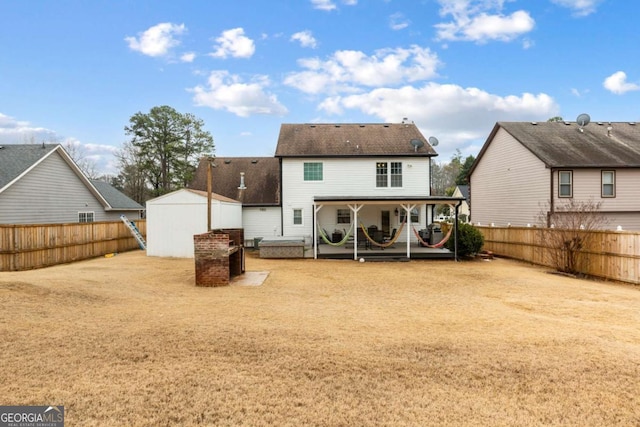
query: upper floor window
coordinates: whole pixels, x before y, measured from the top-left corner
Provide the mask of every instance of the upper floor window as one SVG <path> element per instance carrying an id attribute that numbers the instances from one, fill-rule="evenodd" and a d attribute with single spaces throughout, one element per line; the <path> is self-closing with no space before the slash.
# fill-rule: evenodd
<path id="1" fill-rule="evenodd" d="M 391 187 L 402 187 L 402 163 L 400 162 L 391 162 Z"/>
<path id="2" fill-rule="evenodd" d="M 376 187 L 388 187 L 388 164 L 385 162 L 376 162 Z"/>
<path id="3" fill-rule="evenodd" d="M 615 171 L 602 171 L 602 184 L 601 197 L 615 197 Z"/>
<path id="4" fill-rule="evenodd" d="M 323 163 L 319 162 L 304 162 L 304 181 L 323 181 Z"/>
<path id="5" fill-rule="evenodd" d="M 376 162 L 376 187 L 402 187 L 402 162 Z"/>
<path id="6" fill-rule="evenodd" d="M 350 224 L 351 220 L 350 209 L 337 209 L 337 223 L 340 224 Z"/>
<path id="7" fill-rule="evenodd" d="M 572 197 L 572 171 L 559 171 L 558 174 L 559 179 L 558 186 L 559 184 L 558 193 L 558 197 Z"/>
<path id="8" fill-rule="evenodd" d="M 94 222 L 94 212 L 78 212 L 78 222 L 83 223 Z"/>

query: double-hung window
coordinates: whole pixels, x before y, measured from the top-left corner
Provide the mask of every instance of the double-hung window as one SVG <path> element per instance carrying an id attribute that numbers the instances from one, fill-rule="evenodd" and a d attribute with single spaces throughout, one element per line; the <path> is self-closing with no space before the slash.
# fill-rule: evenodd
<path id="1" fill-rule="evenodd" d="M 602 184 L 601 195 L 603 198 L 607 197 L 615 197 L 616 192 L 615 189 L 615 171 L 602 171 Z"/>
<path id="2" fill-rule="evenodd" d="M 388 164 L 385 162 L 376 162 L 376 187 L 388 187 Z"/>
<path id="3" fill-rule="evenodd" d="M 323 181 L 323 162 L 304 162 L 304 181 Z"/>
<path id="4" fill-rule="evenodd" d="M 573 187 L 572 176 L 572 171 L 558 171 L 558 196 L 561 197 L 569 198 L 573 196 L 573 192 L 572 191 Z"/>
<path id="5" fill-rule="evenodd" d="M 418 223 L 419 221 L 419 212 L 420 212 L 419 208 L 415 208 L 411 210 L 411 215 L 410 220 L 411 218 L 411 223 Z M 406 222 L 405 221 L 406 215 L 406 211 L 403 207 L 403 209 L 401 209 L 400 218 L 400 223 Z"/>
<path id="6" fill-rule="evenodd" d="M 78 222 L 83 223 L 94 222 L 94 212 L 78 212 Z"/>
<path id="7" fill-rule="evenodd" d="M 293 209 L 293 225 L 303 225 L 303 213 L 302 209 Z"/>
<path id="8" fill-rule="evenodd" d="M 350 224 L 351 220 L 350 209 L 337 209 L 337 224 Z"/>
<path id="9" fill-rule="evenodd" d="M 376 187 L 380 188 L 393 187 L 402 187 L 402 162 L 376 162 Z"/>

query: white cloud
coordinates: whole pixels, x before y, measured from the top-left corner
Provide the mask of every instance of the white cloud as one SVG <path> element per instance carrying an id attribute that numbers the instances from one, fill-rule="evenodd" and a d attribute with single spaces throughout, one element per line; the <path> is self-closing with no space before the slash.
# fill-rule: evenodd
<path id="1" fill-rule="evenodd" d="M 319 109 L 328 114 L 340 114 L 349 109 L 356 110 L 368 115 L 374 116 L 385 122 L 397 122 L 406 116 L 414 121 L 419 127 L 429 129 L 429 134 L 434 134 L 443 142 L 459 144 L 484 138 L 492 130 L 486 126 L 499 121 L 543 121 L 550 117 L 558 115 L 559 107 L 549 95 L 543 93 L 502 96 L 492 94 L 477 88 L 464 88 L 458 85 L 429 83 L 421 87 L 405 86 L 397 89 L 387 88 L 378 88 L 362 94 L 329 97 L 320 104 Z"/>
<path id="2" fill-rule="evenodd" d="M 605 79 L 602 85 L 608 90 L 615 94 L 621 95 L 627 92 L 640 90 L 640 85 L 633 83 L 628 83 L 626 73 L 622 71 L 618 71 L 613 74 Z"/>
<path id="3" fill-rule="evenodd" d="M 441 7 L 440 16 L 452 16 L 453 21 L 436 24 L 438 40 L 463 41 L 472 41 L 478 43 L 485 43 L 489 41 L 511 41 L 531 31 L 536 23 L 527 11 L 520 10 L 507 15 L 501 13 L 505 0 L 439 0 Z"/>
<path id="4" fill-rule="evenodd" d="M 302 47 L 306 47 L 317 48 L 317 41 L 313 36 L 311 31 L 305 30 L 306 31 L 297 32 L 291 36 L 290 41 L 298 41 Z"/>
<path id="5" fill-rule="evenodd" d="M 331 11 L 337 9 L 337 6 L 334 1 L 330 0 L 311 0 L 311 3 L 314 9 L 322 10 L 327 11 Z M 342 3 L 347 6 L 352 6 L 357 5 L 357 0 L 342 0 Z"/>
<path id="6" fill-rule="evenodd" d="M 595 12 L 597 5 L 603 0 L 550 0 L 554 3 L 572 10 L 575 16 L 586 16 L 590 14 Z"/>
<path id="7" fill-rule="evenodd" d="M 266 76 L 256 76 L 249 82 L 243 82 L 239 76 L 230 74 L 226 71 L 212 71 L 210 75 L 206 86 L 198 86 L 188 90 L 194 93 L 194 101 L 196 105 L 209 107 L 218 110 L 226 110 L 241 117 L 247 117 L 258 114 L 267 115 L 284 115 L 289 111 L 280 103 L 275 95 L 267 92 L 266 88 L 271 84 Z"/>
<path id="8" fill-rule="evenodd" d="M 130 49 L 140 52 L 148 56 L 157 57 L 167 55 L 172 48 L 180 44 L 176 36 L 180 35 L 187 30 L 184 24 L 161 23 L 151 27 L 145 31 L 138 34 L 138 37 L 126 37 L 125 39 L 128 43 Z"/>
<path id="9" fill-rule="evenodd" d="M 196 57 L 196 54 L 193 52 L 187 52 L 183 54 L 182 54 L 180 58 L 181 61 L 184 62 L 189 63 L 193 62 Z"/>
<path id="10" fill-rule="evenodd" d="M 237 28 L 224 31 L 220 37 L 216 38 L 217 45 L 215 51 L 209 55 L 219 58 L 226 58 L 229 56 L 239 58 L 249 58 L 255 53 L 255 45 L 252 39 L 245 36 L 243 28 Z"/>
<path id="11" fill-rule="evenodd" d="M 398 12 L 393 14 L 392 14 L 389 19 L 390 23 L 390 28 L 394 30 L 401 30 L 408 27 L 410 25 L 411 21 L 406 18 L 402 13 Z"/>
<path id="12" fill-rule="evenodd" d="M 335 52 L 330 58 L 324 61 L 316 58 L 303 59 L 299 61 L 299 65 L 307 70 L 289 74 L 285 79 L 284 83 L 307 93 L 314 94 L 325 92 L 335 93 L 360 91 L 359 86 L 373 87 L 384 85 L 394 85 L 406 82 L 420 81 L 436 76 L 436 69 L 440 64 L 436 54 L 425 48 L 414 45 L 409 48 L 382 49 L 377 51 L 372 56 L 368 56 L 362 52 L 349 50 Z"/>
<path id="13" fill-rule="evenodd" d="M 0 143 L 11 144 L 16 143 L 23 144 L 49 142 L 53 141 L 57 139 L 56 134 L 54 131 L 42 127 L 32 126 L 29 122 L 17 120 L 10 116 L 0 113 Z"/>

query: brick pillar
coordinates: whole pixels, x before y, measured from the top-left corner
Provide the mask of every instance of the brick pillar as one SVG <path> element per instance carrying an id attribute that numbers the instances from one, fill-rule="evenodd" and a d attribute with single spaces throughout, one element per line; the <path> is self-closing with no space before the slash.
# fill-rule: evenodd
<path id="1" fill-rule="evenodd" d="M 229 269 L 229 234 L 220 232 L 211 232 L 198 235 L 194 235 L 194 250 L 196 273 L 196 286 L 211 287 L 224 286 L 229 285 L 230 274 Z"/>

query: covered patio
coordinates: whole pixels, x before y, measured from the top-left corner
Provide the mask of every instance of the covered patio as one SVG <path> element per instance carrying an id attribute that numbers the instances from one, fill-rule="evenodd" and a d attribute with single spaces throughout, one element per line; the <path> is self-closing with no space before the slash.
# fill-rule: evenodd
<path id="1" fill-rule="evenodd" d="M 426 196 L 421 197 L 314 197 L 313 231 L 313 248 L 314 258 L 361 259 L 420 259 L 457 259 L 457 232 L 458 210 L 464 198 L 440 196 Z M 449 234 L 439 242 L 426 242 L 415 227 L 433 225 L 435 214 L 434 209 L 435 205 L 448 205 L 453 218 L 452 228 Z M 341 240 L 337 242 L 331 238 L 318 222 L 319 215 L 323 209 L 328 207 L 339 208 L 348 208 L 350 212 L 349 230 L 344 229 Z M 360 219 L 364 209 L 368 209 L 370 219 L 372 214 L 381 214 L 383 234 L 368 231 Z M 385 223 L 385 214 L 388 215 L 389 209 L 394 209 L 395 214 L 399 219 L 394 232 L 389 233 L 389 223 Z M 416 209 L 422 206 L 427 208 L 422 217 L 425 221 L 415 220 Z M 453 239 L 454 251 L 443 248 L 443 242 L 448 239 Z M 377 228 L 374 224 L 373 229 Z"/>

